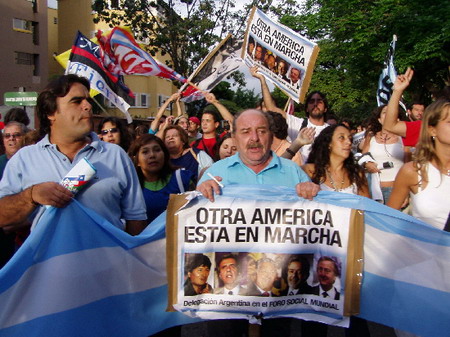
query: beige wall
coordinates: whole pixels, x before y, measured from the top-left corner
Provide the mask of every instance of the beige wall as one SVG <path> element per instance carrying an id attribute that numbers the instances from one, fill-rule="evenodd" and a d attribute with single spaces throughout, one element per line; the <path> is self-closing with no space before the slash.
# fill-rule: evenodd
<path id="1" fill-rule="evenodd" d="M 64 73 L 64 70 L 53 57 L 54 54 L 59 54 L 58 41 L 58 13 L 57 9 L 49 8 L 48 9 L 48 53 L 49 78 L 49 80 L 53 78 Z"/>

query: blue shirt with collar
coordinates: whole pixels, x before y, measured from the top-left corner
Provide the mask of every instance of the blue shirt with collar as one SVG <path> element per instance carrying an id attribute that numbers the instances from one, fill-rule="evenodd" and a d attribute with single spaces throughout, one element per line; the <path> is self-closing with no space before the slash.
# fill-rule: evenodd
<path id="1" fill-rule="evenodd" d="M 79 151 L 72 162 L 62 153 L 58 151 L 57 146 L 49 141 L 48 135 L 35 145 L 27 146 L 21 149 L 9 160 L 0 183 L 0 198 L 18 193 L 33 185 L 45 182 L 60 182 L 65 175 L 85 156 L 97 170 L 96 174 L 86 186 L 77 193 L 76 199 L 82 204 L 98 213 L 119 228 L 124 229 L 124 220 L 146 220 L 146 208 L 138 178 L 132 161 L 120 146 L 101 141 L 95 133 L 90 133 L 91 142 Z M 42 205 L 34 218 L 33 226 L 43 212 Z"/>
<path id="2" fill-rule="evenodd" d="M 287 159 L 278 157 L 272 150 L 272 158 L 267 166 L 257 174 L 243 163 L 238 153 L 230 157 L 220 160 L 207 169 L 199 181 L 198 185 L 207 180 L 211 179 L 207 173 L 223 178 L 221 182 L 224 186 L 232 184 L 259 184 L 274 185 L 290 187 L 295 187 L 298 183 L 311 181 L 308 176 L 297 164 Z"/>

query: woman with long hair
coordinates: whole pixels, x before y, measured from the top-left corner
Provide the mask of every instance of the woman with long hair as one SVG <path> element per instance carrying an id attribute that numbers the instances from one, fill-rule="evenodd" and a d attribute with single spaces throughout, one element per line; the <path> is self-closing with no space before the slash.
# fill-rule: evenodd
<path id="1" fill-rule="evenodd" d="M 168 150 L 160 138 L 150 134 L 145 134 L 134 141 L 129 150 L 129 154 L 135 166 L 140 182 L 147 208 L 148 223 L 152 221 L 166 209 L 168 204 L 170 194 L 181 193 L 194 189 L 193 176 L 189 170 L 177 169 L 170 163 L 170 155 Z"/>
<path id="2" fill-rule="evenodd" d="M 440 229 L 444 229 L 446 225 L 450 227 L 449 219 L 450 207 L 448 200 L 450 196 L 450 100 L 440 100 L 433 103 L 426 108 L 423 116 L 419 141 L 413 157 L 413 161 L 406 164 L 401 168 L 394 183 L 393 191 L 387 205 L 396 209 L 400 209 L 404 200 L 409 194 L 412 215 L 421 220 Z"/>
<path id="3" fill-rule="evenodd" d="M 123 122 L 119 118 L 110 116 L 112 117 L 107 117 L 102 120 L 98 126 L 98 135 L 103 141 L 108 142 L 119 145 L 127 152 L 131 142 L 131 138 L 127 129 Z"/>
<path id="4" fill-rule="evenodd" d="M 365 162 L 364 166 L 367 171 L 372 174 L 378 174 L 381 191 L 384 203 L 386 203 L 390 196 L 396 175 L 404 163 L 404 149 L 401 137 L 394 134 L 386 130 L 383 126 L 387 110 L 387 106 L 383 105 L 375 109 L 368 121 L 364 141 L 362 147 L 362 153 L 369 153 L 373 160 Z M 378 189 L 378 184 L 376 188 Z"/>
<path id="5" fill-rule="evenodd" d="M 352 146 L 352 139 L 350 131 L 345 125 L 339 124 L 335 124 L 324 129 L 314 141 L 307 162 L 303 167 L 304 171 L 308 174 L 313 182 L 320 185 L 321 189 L 360 195 L 368 197 L 369 195 L 367 181 L 361 167 L 356 164 L 351 150 Z"/>
<path id="6" fill-rule="evenodd" d="M 315 138 L 307 162 L 302 168 L 310 177 L 313 182 L 320 185 L 321 190 L 326 190 L 359 195 L 369 197 L 368 184 L 363 169 L 355 162 L 352 151 L 352 136 L 350 130 L 344 124 L 335 124 L 327 127 Z M 365 320 L 352 316 L 350 320 L 350 327 L 346 331 L 346 335 L 351 336 L 370 336 L 367 323 Z M 306 322 L 302 328 L 302 335 L 321 337 L 327 335 L 327 324 L 311 322 Z"/>

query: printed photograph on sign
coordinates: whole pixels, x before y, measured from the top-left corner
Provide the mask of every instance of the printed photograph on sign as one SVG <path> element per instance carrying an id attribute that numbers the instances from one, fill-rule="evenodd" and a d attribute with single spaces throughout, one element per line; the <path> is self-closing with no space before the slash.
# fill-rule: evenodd
<path id="1" fill-rule="evenodd" d="M 253 8 L 248 23 L 246 34 L 244 38 L 244 45 L 242 57 L 246 65 L 250 68 L 254 66 L 259 66 L 258 71 L 262 74 L 270 81 L 277 86 L 289 96 L 297 102 L 303 102 L 310 83 L 311 78 L 316 59 L 320 48 L 313 42 L 307 39 L 285 26 L 277 22 L 273 21 L 260 10 Z"/>

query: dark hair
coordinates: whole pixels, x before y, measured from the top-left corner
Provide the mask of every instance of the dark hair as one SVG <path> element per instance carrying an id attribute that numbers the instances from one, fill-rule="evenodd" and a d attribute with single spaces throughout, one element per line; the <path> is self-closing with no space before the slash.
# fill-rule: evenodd
<path id="1" fill-rule="evenodd" d="M 163 180 L 168 178 L 175 170 L 170 161 L 170 155 L 168 150 L 163 141 L 158 137 L 154 135 L 150 134 L 144 134 L 133 142 L 130 147 L 128 154 L 131 158 L 134 165 L 136 169 L 139 180 L 141 187 L 144 187 L 145 178 L 141 168 L 138 164 L 138 157 L 139 151 L 141 147 L 148 144 L 152 142 L 156 142 L 161 148 L 164 153 L 164 163 L 159 175 L 159 179 Z"/>
<path id="2" fill-rule="evenodd" d="M 4 123 L 5 125 L 12 121 L 15 121 L 24 124 L 25 126 L 29 126 L 30 120 L 25 110 L 21 108 L 12 108 L 6 112 L 4 119 Z"/>
<path id="3" fill-rule="evenodd" d="M 135 137 L 137 138 L 143 135 L 143 134 L 147 134 L 149 130 L 149 126 L 146 124 L 140 124 L 142 125 L 138 125 L 135 129 Z"/>
<path id="4" fill-rule="evenodd" d="M 325 116 L 325 122 L 328 122 L 330 120 L 335 120 L 337 122 L 339 121 L 338 117 L 335 114 L 331 113 L 327 113 Z"/>
<path id="5" fill-rule="evenodd" d="M 309 113 L 307 110 L 307 106 L 313 95 L 318 94 L 322 99 L 326 109 L 328 110 L 329 108 L 329 106 L 327 98 L 325 94 L 319 91 L 311 91 L 307 96 L 305 102 L 305 114 L 307 118 L 309 117 Z"/>
<path id="6" fill-rule="evenodd" d="M 182 127 L 178 125 L 170 125 L 164 129 L 162 138 L 164 142 L 167 133 L 169 130 L 174 129 L 178 131 L 181 141 L 183 145 L 183 149 L 186 149 L 190 147 L 189 144 L 189 140 L 188 135 Z"/>
<path id="7" fill-rule="evenodd" d="M 321 131 L 314 141 L 312 145 L 311 151 L 308 157 L 307 163 L 313 163 L 315 166 L 315 170 L 312 179 L 313 183 L 320 184 L 326 180 L 326 170 L 330 162 L 330 146 L 333 135 L 337 127 L 343 127 L 349 130 L 344 124 L 335 124 L 327 127 Z M 358 189 L 359 190 L 366 186 L 367 182 L 362 168 L 356 163 L 352 152 L 350 152 L 349 157 L 345 159 L 343 164 L 345 169 L 346 170 L 351 184 L 355 183 Z"/>
<path id="8" fill-rule="evenodd" d="M 282 140 L 287 138 L 288 134 L 288 126 L 286 120 L 281 114 L 271 111 L 267 111 L 268 114 L 272 116 L 273 124 L 271 128 L 272 131 L 275 137 Z"/>
<path id="9" fill-rule="evenodd" d="M 215 158 L 212 159 L 215 161 L 215 162 L 219 160 L 220 160 L 220 154 L 219 152 L 220 148 L 224 141 L 230 138 L 232 138 L 232 134 L 230 133 L 226 133 L 221 137 L 217 143 L 217 150 L 215 154 Z"/>
<path id="10" fill-rule="evenodd" d="M 236 255 L 234 255 L 231 253 L 227 253 L 223 255 L 222 255 L 220 259 L 217 261 L 216 268 L 217 271 L 220 272 L 220 264 L 223 260 L 228 259 L 234 259 L 236 261 L 236 265 L 238 263 L 238 259 Z M 239 267 L 237 266 L 236 266 L 237 268 Z"/>
<path id="11" fill-rule="evenodd" d="M 203 115 L 208 114 L 212 115 L 213 117 L 214 122 L 219 122 L 220 120 L 218 114 L 213 110 L 206 110 L 202 113 L 201 117 L 203 117 Z"/>
<path id="12" fill-rule="evenodd" d="M 317 266 L 320 262 L 324 261 L 328 261 L 333 263 L 334 268 L 334 272 L 336 276 L 340 277 L 341 275 L 341 270 L 339 262 L 338 262 L 336 257 L 325 256 L 321 256 L 318 261 L 317 264 Z"/>
<path id="13" fill-rule="evenodd" d="M 380 116 L 382 111 L 387 105 L 381 105 L 373 110 L 370 116 L 367 121 L 367 127 L 365 135 L 370 135 L 374 136 L 374 135 L 382 130 L 382 125 L 379 121 Z"/>
<path id="14" fill-rule="evenodd" d="M 288 260 L 283 269 L 282 273 L 282 277 L 287 280 L 288 269 L 289 265 L 293 262 L 297 262 L 301 264 L 301 281 L 299 282 L 304 282 L 308 279 L 310 272 L 310 264 L 308 260 L 305 256 L 297 255 L 291 255 Z"/>
<path id="15" fill-rule="evenodd" d="M 206 255 L 202 254 L 193 254 L 186 257 L 186 265 L 185 269 L 187 272 L 191 272 L 196 268 L 200 266 L 205 266 L 208 268 L 212 267 L 211 266 L 211 262 L 209 258 Z"/>
<path id="16" fill-rule="evenodd" d="M 90 85 L 87 79 L 74 74 L 69 74 L 67 75 L 63 75 L 50 82 L 44 90 L 38 95 L 36 106 L 36 111 L 39 122 L 39 128 L 40 136 L 44 136 L 45 134 L 50 133 L 50 121 L 48 117 L 54 114 L 57 110 L 57 98 L 66 96 L 74 83 L 79 83 L 86 87 L 90 91 Z"/>
<path id="17" fill-rule="evenodd" d="M 422 105 L 425 109 L 426 105 L 421 101 L 414 101 L 410 103 L 407 108 L 411 110 L 412 109 L 414 105 Z"/>
<path id="18" fill-rule="evenodd" d="M 127 152 L 131 142 L 131 137 L 129 132 L 127 128 L 121 119 L 118 118 L 113 116 L 109 116 L 102 119 L 97 129 L 97 133 L 100 134 L 104 125 L 108 122 L 112 124 L 119 130 L 120 138 L 120 143 L 119 145 Z"/>

